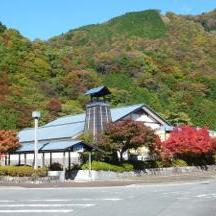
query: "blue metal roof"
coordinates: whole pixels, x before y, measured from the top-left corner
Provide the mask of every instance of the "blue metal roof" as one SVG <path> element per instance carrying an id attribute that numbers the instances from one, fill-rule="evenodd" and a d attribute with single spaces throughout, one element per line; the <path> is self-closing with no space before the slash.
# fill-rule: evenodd
<path id="1" fill-rule="evenodd" d="M 70 115 L 58 118 L 56 120 L 52 121 L 49 123 L 43 126 L 43 127 L 52 126 L 66 124 L 77 123 L 86 121 L 85 120 L 85 113 L 80 113 L 82 114 Z"/>
<path id="2" fill-rule="evenodd" d="M 84 122 L 78 122 L 80 123 L 72 124 L 56 125 L 54 126 L 42 127 L 38 129 L 38 140 L 61 139 L 59 138 L 71 138 L 83 132 L 84 128 Z M 20 142 L 24 142 L 33 141 L 34 139 L 34 129 L 27 129 L 19 132 L 19 136 Z"/>
<path id="3" fill-rule="evenodd" d="M 34 143 L 30 142 L 32 143 L 26 143 L 21 145 L 16 151 L 17 153 L 22 152 L 30 152 L 34 151 Z M 47 143 L 38 143 L 38 150 L 39 150 Z"/>
<path id="4" fill-rule="evenodd" d="M 104 86 L 98 86 L 100 87 L 93 88 L 89 90 L 85 93 L 85 95 L 89 95 L 93 94 L 98 93 L 104 89 L 105 88 L 107 87 Z"/>
<path id="5" fill-rule="evenodd" d="M 115 121 L 113 122 L 117 121 L 122 118 L 135 111 L 143 107 L 145 105 L 143 104 L 138 104 L 136 105 L 135 105 L 124 107 L 115 108 L 111 109 L 111 113 L 112 121 Z"/>
<path id="6" fill-rule="evenodd" d="M 59 125 L 68 124 L 76 123 L 80 122 L 84 122 L 85 120 L 85 113 L 80 114 L 74 115 L 70 115 L 63 117 L 61 117 L 43 126 L 43 127 Z M 127 115 L 132 112 L 138 109 L 143 107 L 145 105 L 143 104 L 136 104 L 138 105 L 133 105 L 125 107 L 113 108 L 111 110 L 112 121 L 116 121 Z"/>
<path id="7" fill-rule="evenodd" d="M 77 144 L 83 143 L 81 144 L 85 145 L 87 145 L 86 144 L 79 140 L 75 140 L 69 139 L 70 140 L 65 140 L 53 141 L 45 143 L 43 142 L 39 142 L 37 146 L 38 147 L 38 151 L 63 151 Z M 12 153 L 21 153 L 34 152 L 34 143 L 32 142 L 26 142 L 28 143 L 24 143 L 14 152 Z M 94 146 L 90 146 L 93 148 L 94 148 Z"/>
<path id="8" fill-rule="evenodd" d="M 82 142 L 83 141 L 77 140 L 67 140 L 65 141 L 57 141 L 51 142 L 44 146 L 41 150 L 42 151 L 51 151 L 64 150 L 69 148 L 73 146 Z"/>
<path id="9" fill-rule="evenodd" d="M 84 131 L 85 117 L 85 113 L 81 113 L 83 114 L 71 115 L 59 118 L 43 126 L 38 129 L 38 139 L 41 140 L 59 139 L 66 138 L 71 138 L 76 136 L 80 134 Z M 112 122 L 113 121 L 117 121 L 137 110 L 142 108 L 143 107 L 147 107 L 143 104 L 138 104 L 136 105 L 131 105 L 131 106 L 115 108 L 111 109 Z M 34 129 L 25 129 L 19 132 L 19 136 L 20 142 L 28 142 L 33 141 L 34 137 Z"/>

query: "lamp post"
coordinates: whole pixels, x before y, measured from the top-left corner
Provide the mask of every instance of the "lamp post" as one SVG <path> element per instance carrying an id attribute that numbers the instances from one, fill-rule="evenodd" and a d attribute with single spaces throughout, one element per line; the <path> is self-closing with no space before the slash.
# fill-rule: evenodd
<path id="1" fill-rule="evenodd" d="M 33 113 L 32 111 L 32 116 L 34 119 L 34 125 L 35 123 L 34 132 L 34 169 L 37 169 L 38 167 L 38 139 L 37 135 L 38 131 L 38 125 L 39 119 L 41 116 L 40 112 L 36 111 L 34 111 Z"/>

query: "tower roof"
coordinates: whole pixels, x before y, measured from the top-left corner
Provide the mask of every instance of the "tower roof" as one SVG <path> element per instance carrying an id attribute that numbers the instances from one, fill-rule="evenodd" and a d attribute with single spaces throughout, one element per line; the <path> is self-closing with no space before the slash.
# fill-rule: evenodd
<path id="1" fill-rule="evenodd" d="M 105 86 L 101 86 L 99 87 L 93 88 L 89 90 L 85 93 L 85 95 L 89 95 L 93 97 L 99 97 L 104 96 L 110 94 L 111 94 L 111 93 L 107 87 Z"/>

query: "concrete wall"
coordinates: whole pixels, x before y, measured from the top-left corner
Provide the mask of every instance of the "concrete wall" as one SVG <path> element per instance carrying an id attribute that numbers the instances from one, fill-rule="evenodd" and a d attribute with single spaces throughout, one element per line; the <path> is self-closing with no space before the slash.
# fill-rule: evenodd
<path id="1" fill-rule="evenodd" d="M 96 171 L 92 170 L 92 171 L 87 170 L 83 170 L 73 171 L 68 174 L 67 178 L 79 181 L 82 180 L 104 180 L 129 179 L 133 177 L 142 177 L 151 175 L 156 176 L 173 176 L 180 175 L 184 174 L 195 175 L 198 173 L 209 172 L 216 172 L 216 165 L 210 165 L 212 166 L 200 167 L 195 166 L 181 167 L 160 168 L 158 168 L 141 170 L 139 171 L 125 172 L 121 173 L 108 171 Z"/>

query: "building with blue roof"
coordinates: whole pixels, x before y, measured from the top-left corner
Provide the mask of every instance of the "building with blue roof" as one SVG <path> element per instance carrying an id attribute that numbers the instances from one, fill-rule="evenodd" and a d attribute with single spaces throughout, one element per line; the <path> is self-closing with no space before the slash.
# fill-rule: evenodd
<path id="1" fill-rule="evenodd" d="M 74 115 L 70 115 L 58 118 L 38 128 L 38 145 L 40 166 L 47 165 L 55 162 L 62 163 L 64 154 L 64 160 L 66 160 L 70 167 L 74 163 L 79 163 L 79 152 L 83 152 L 85 149 L 92 150 L 94 149 L 99 150 L 97 147 L 78 139 L 83 134 L 85 129 L 86 113 L 81 113 Z M 171 125 L 158 114 L 148 106 L 144 104 L 136 104 L 134 105 L 114 108 L 110 109 L 111 116 L 112 122 L 123 121 L 121 120 L 130 119 L 141 122 L 152 129 L 160 136 L 164 139 L 166 137 L 166 133 L 173 129 Z M 10 154 L 7 159 L 5 163 L 16 164 L 27 164 L 32 165 L 34 162 L 34 128 L 28 128 L 20 131 L 18 135 L 21 146 L 20 148 Z M 107 88 L 102 86 L 88 91 L 86 94 L 91 95 L 99 94 L 103 93 L 108 94 L 109 92 Z M 66 152 L 68 154 L 65 156 Z"/>
<path id="2" fill-rule="evenodd" d="M 58 118 L 55 120 L 50 122 L 43 126 L 39 128 L 38 136 L 38 140 L 45 142 L 51 140 L 62 140 L 70 138 L 75 139 L 82 134 L 84 130 L 85 118 L 85 113 L 74 115 L 70 115 L 63 117 Z M 161 129 L 165 128 L 169 130 L 172 128 L 167 122 L 150 108 L 143 104 L 134 105 L 116 108 L 111 109 L 112 122 L 115 122 L 129 117 L 135 120 L 140 121 L 144 121 L 145 125 L 150 127 L 153 129 Z M 18 135 L 19 137 L 20 143 L 33 142 L 34 140 L 34 128 L 21 130 Z"/>

